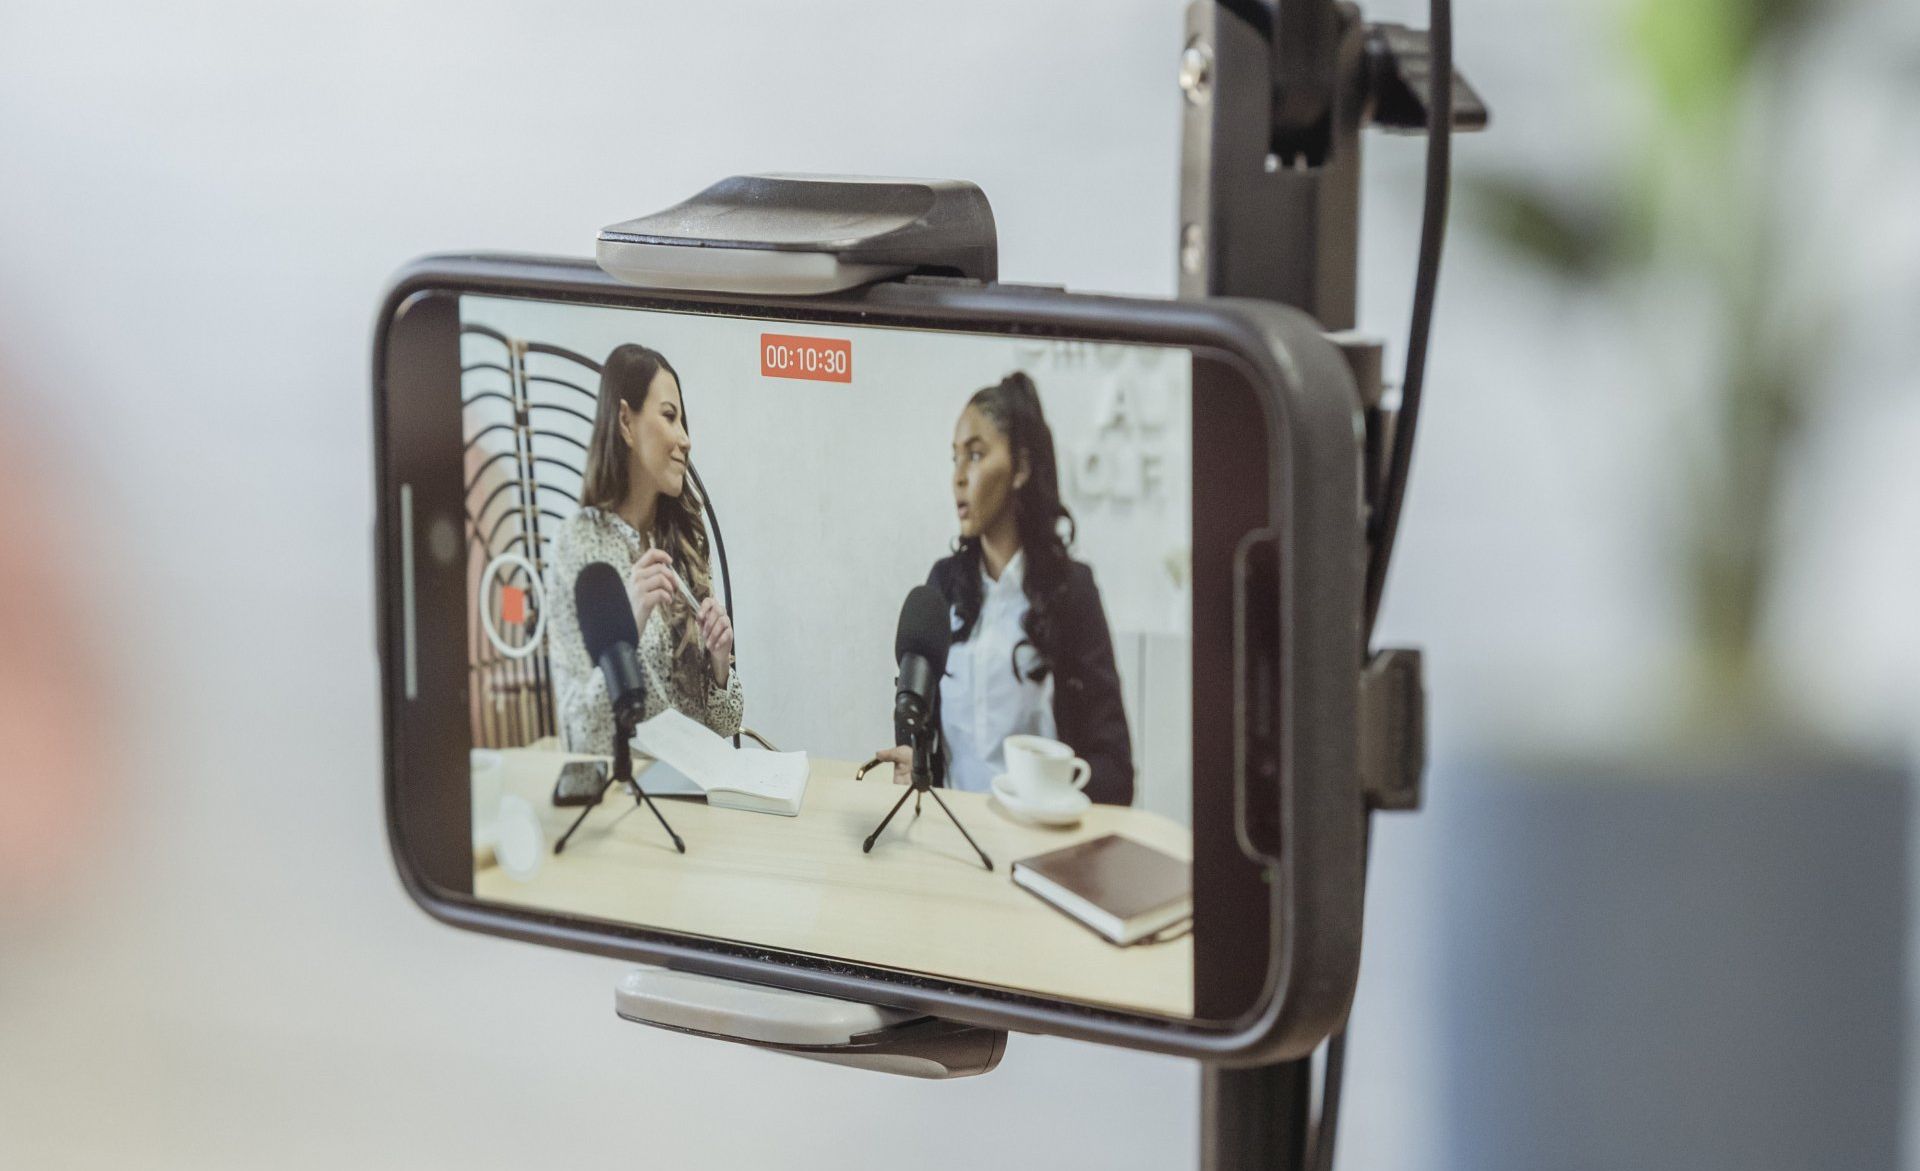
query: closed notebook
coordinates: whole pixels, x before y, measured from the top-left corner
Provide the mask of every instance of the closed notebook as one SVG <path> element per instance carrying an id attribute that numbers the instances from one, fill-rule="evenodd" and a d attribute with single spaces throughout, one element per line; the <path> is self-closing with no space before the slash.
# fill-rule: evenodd
<path id="1" fill-rule="evenodd" d="M 1110 834 L 1013 863 L 1012 880 L 1116 944 L 1130 944 L 1192 917 L 1191 869 L 1188 863 L 1130 838 Z"/>

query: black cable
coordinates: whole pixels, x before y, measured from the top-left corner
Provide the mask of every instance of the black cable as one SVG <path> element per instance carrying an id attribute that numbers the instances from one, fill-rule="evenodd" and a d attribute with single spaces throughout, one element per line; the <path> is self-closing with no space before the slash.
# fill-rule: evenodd
<path id="1" fill-rule="evenodd" d="M 1331 1171 L 1343 1080 L 1346 1035 L 1344 1028 L 1328 1039 L 1325 1058 L 1321 1112 L 1311 1156 L 1312 1171 Z"/>
<path id="2" fill-rule="evenodd" d="M 1425 193 L 1406 366 L 1388 466 L 1371 535 L 1372 555 L 1366 573 L 1363 646 L 1370 646 L 1402 510 L 1424 377 L 1449 195 L 1452 116 L 1452 37 L 1450 0 L 1429 0 L 1429 80 Z M 1332 1171 L 1343 1085 L 1346 1032 L 1344 1027 L 1327 1040 L 1320 1113 L 1309 1158 L 1313 1171 Z M 1371 813 L 1363 831 L 1362 884 L 1369 869 Z"/>
<path id="3" fill-rule="evenodd" d="M 1428 343 L 1447 213 L 1452 115 L 1452 48 L 1450 0 L 1430 0 L 1429 83 L 1425 196 L 1406 367 L 1392 439 L 1391 455 L 1371 533 L 1372 556 L 1366 576 L 1364 629 L 1370 641 L 1382 598 L 1387 570 L 1399 527 L 1425 373 Z"/>
<path id="4" fill-rule="evenodd" d="M 1326 1050 L 1320 1115 L 1306 1163 L 1314 1171 L 1331 1171 L 1337 1134 L 1343 1082 L 1346 1031 L 1345 1026 L 1328 1038 Z M 1369 869 L 1371 837 L 1370 814 L 1363 824 L 1362 877 L 1363 891 Z M 1435 0 L 1444 4 L 1448 0 Z"/>

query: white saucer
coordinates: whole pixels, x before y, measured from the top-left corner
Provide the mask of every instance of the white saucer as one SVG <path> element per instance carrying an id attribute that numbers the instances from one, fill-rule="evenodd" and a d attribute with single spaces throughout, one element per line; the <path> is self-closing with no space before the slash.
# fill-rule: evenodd
<path id="1" fill-rule="evenodd" d="M 999 774 L 991 782 L 991 792 L 997 805 L 1014 820 L 1044 826 L 1069 826 L 1078 822 L 1091 805 L 1091 801 L 1082 790 L 1070 790 L 1057 802 L 1042 804 L 1032 802 L 1014 793 L 1008 784 L 1007 774 Z"/>

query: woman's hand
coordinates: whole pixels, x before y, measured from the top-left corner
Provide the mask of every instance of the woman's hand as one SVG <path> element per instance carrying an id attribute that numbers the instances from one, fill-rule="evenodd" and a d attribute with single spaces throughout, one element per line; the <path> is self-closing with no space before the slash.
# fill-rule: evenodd
<path id="1" fill-rule="evenodd" d="M 709 653 L 716 685 L 726 685 L 730 669 L 734 638 L 731 622 L 723 607 L 713 597 L 708 597 L 700 605 L 698 618 L 704 643 Z"/>
<path id="2" fill-rule="evenodd" d="M 671 604 L 676 592 L 671 570 L 671 559 L 667 553 L 657 548 L 650 548 L 631 567 L 628 578 L 628 591 L 638 629 L 643 633 L 654 610 L 661 606 Z"/>
<path id="3" fill-rule="evenodd" d="M 874 755 L 877 760 L 889 762 L 893 764 L 893 783 L 897 785 L 908 785 L 911 780 L 912 750 L 910 746 L 898 745 L 879 750 Z"/>

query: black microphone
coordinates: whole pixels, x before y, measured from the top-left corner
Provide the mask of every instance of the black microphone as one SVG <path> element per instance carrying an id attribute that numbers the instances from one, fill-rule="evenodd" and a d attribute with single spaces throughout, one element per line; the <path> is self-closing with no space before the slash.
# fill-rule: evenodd
<path id="1" fill-rule="evenodd" d="M 602 671 L 616 721 L 631 725 L 639 722 L 645 707 L 645 676 L 637 655 L 639 633 L 621 574 L 608 562 L 592 562 L 582 569 L 573 585 L 576 614 L 587 654 Z"/>
<path id="2" fill-rule="evenodd" d="M 637 655 L 639 633 L 620 571 L 606 562 L 591 562 L 580 571 L 573 586 L 576 614 L 587 654 L 601 669 L 617 724 L 612 738 L 613 781 L 629 784 L 637 800 L 653 812 L 681 854 L 686 852 L 685 844 L 633 776 L 628 734 L 644 713 L 645 676 Z M 587 804 L 554 848 L 559 854 L 596 804 Z"/>
<path id="3" fill-rule="evenodd" d="M 944 674 L 952 639 L 951 613 L 949 605 L 937 589 L 924 584 L 910 591 L 903 605 L 896 632 L 895 654 L 898 666 L 895 705 L 896 737 L 911 740 L 913 760 L 909 787 L 864 842 L 863 851 L 870 853 L 882 832 L 911 796 L 915 802 L 915 816 L 919 813 L 921 795 L 929 796 L 944 811 L 990 872 L 994 864 L 953 813 L 934 786 L 937 751 L 931 717 L 937 689 Z"/>
<path id="4" fill-rule="evenodd" d="M 940 679 L 944 674 L 952 637 L 950 607 L 939 591 L 930 585 L 920 585 L 908 593 L 900 615 L 896 635 L 895 652 L 898 668 L 895 713 L 904 730 L 911 733 L 925 730 Z"/>

